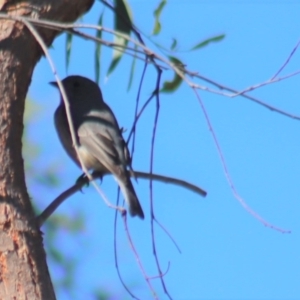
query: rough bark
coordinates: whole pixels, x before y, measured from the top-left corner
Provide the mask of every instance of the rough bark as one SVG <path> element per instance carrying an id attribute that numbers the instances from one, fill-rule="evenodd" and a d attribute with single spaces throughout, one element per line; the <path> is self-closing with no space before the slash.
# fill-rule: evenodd
<path id="1" fill-rule="evenodd" d="M 34 67 L 42 55 L 42 50 L 23 23 L 9 20 L 0 19 L 0 299 L 42 299 L 53 300 L 55 296 L 46 263 L 45 253 L 43 247 L 41 234 L 35 223 L 33 211 L 26 188 L 25 182 L 21 140 L 23 129 L 23 117 L 25 97 L 30 83 Z M 40 18 L 64 22 L 70 22 L 74 21 L 91 7 L 95 0 L 38 0 L 34 1 L 6 0 L 0 0 L 0 12 L 12 15 L 26 16 L 34 18 Z M 50 30 L 38 29 L 47 45 L 51 44 L 57 33 Z"/>

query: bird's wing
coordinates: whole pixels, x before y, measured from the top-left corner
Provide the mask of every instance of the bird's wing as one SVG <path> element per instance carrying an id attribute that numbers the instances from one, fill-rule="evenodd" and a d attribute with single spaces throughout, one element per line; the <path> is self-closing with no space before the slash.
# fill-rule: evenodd
<path id="1" fill-rule="evenodd" d="M 122 143 L 123 139 L 119 132 L 119 128 L 116 128 L 111 124 L 100 119 L 96 118 L 92 118 L 89 120 L 85 120 L 79 128 L 78 131 L 78 135 L 80 144 L 86 148 L 88 152 L 103 164 L 110 172 L 114 173 L 113 171 L 115 166 L 124 165 L 124 149 L 122 149 Z"/>

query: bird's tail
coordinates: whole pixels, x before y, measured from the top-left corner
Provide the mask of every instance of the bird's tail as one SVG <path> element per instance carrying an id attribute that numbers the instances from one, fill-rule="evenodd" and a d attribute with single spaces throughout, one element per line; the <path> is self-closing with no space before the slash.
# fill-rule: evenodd
<path id="1" fill-rule="evenodd" d="M 130 215 L 133 216 L 138 216 L 142 219 L 144 219 L 144 214 L 141 206 L 136 194 L 128 173 L 126 174 L 121 174 L 124 176 L 115 176 L 126 202 L 129 208 Z"/>

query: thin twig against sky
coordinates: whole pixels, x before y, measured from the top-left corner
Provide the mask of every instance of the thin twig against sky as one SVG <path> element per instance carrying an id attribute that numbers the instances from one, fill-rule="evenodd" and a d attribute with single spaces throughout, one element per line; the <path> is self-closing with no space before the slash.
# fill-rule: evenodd
<path id="1" fill-rule="evenodd" d="M 292 232 L 290 230 L 286 230 L 276 226 L 268 222 L 251 208 L 239 194 L 236 189 L 233 181 L 231 178 L 222 150 L 215 132 L 211 123 L 203 102 L 197 90 L 195 88 L 194 91 L 196 95 L 200 105 L 209 129 L 209 131 L 210 131 L 217 149 L 217 151 L 221 160 L 222 165 L 225 176 L 231 189 L 234 196 L 238 201 L 245 209 L 250 214 L 259 221 L 265 226 L 280 232 L 283 233 L 288 233 Z"/>

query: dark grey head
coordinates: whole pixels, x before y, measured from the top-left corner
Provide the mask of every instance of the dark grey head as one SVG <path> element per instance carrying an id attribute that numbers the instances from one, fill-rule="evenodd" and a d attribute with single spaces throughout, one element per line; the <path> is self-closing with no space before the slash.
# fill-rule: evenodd
<path id="1" fill-rule="evenodd" d="M 98 85 L 93 81 L 85 77 L 84 77 L 77 75 L 72 75 L 74 76 L 69 76 L 62 80 L 62 83 L 64 87 L 70 102 L 75 103 L 82 102 L 97 101 L 103 101 L 101 91 Z M 58 85 L 57 82 L 50 82 L 51 85 L 57 87 L 58 89 Z"/>

